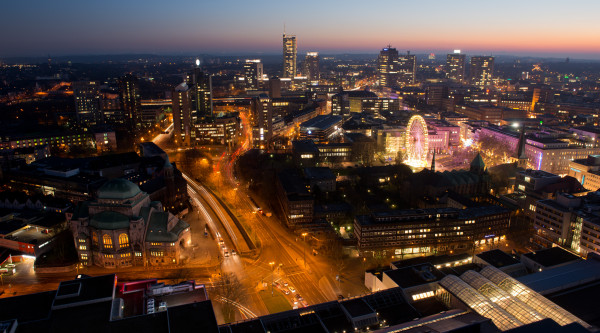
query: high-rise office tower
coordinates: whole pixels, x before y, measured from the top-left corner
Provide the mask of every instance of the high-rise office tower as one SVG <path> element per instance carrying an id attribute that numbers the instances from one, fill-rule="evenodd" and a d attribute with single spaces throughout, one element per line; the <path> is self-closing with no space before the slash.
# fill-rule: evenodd
<path id="1" fill-rule="evenodd" d="M 201 118 L 213 118 L 212 83 L 212 76 L 202 71 L 200 67 L 195 67 L 192 72 L 187 74 L 185 81 L 192 91 L 191 95 L 192 101 L 192 105 L 196 112 L 196 116 L 192 118 L 192 122 L 195 123 Z"/>
<path id="2" fill-rule="evenodd" d="M 416 83 L 416 56 L 410 54 L 410 51 L 407 51 L 407 53 L 398 56 L 398 82 L 402 85 L 408 85 Z"/>
<path id="3" fill-rule="evenodd" d="M 389 44 L 388 47 L 381 50 L 378 59 L 378 82 L 379 86 L 387 87 L 391 87 L 397 85 L 399 65 L 398 61 L 398 52 L 394 47 L 393 49 Z"/>
<path id="4" fill-rule="evenodd" d="M 119 79 L 119 89 L 121 105 L 125 118 L 126 125 L 131 129 L 139 128 L 142 124 L 141 109 L 141 103 L 138 85 L 138 78 L 131 74 L 127 74 Z"/>
<path id="5" fill-rule="evenodd" d="M 97 82 L 93 81 L 79 81 L 72 83 L 73 94 L 74 96 L 77 122 L 81 125 L 86 126 L 92 126 L 102 122 L 102 115 L 99 106 L 99 86 Z"/>
<path id="6" fill-rule="evenodd" d="M 192 96 L 195 92 L 184 82 L 173 89 L 172 94 L 172 108 L 174 127 L 174 135 L 177 144 L 187 145 L 189 146 L 193 139 L 194 128 L 193 126 L 192 119 L 196 118 L 196 111 L 193 107 L 192 102 Z"/>
<path id="7" fill-rule="evenodd" d="M 318 52 L 307 52 L 305 59 L 304 66 L 305 75 L 306 75 L 309 82 L 318 82 L 320 78 L 319 60 L 319 56 Z"/>
<path id="8" fill-rule="evenodd" d="M 259 88 L 259 80 L 262 79 L 263 73 L 263 65 L 260 59 L 246 59 L 244 65 L 243 70 L 246 89 L 250 89 L 255 90 Z"/>
<path id="9" fill-rule="evenodd" d="M 446 65 L 446 77 L 453 80 L 460 82 L 464 81 L 465 77 L 465 54 L 461 54 L 459 50 L 455 50 L 454 54 L 447 54 Z"/>
<path id="10" fill-rule="evenodd" d="M 297 52 L 296 35 L 288 35 L 284 33 L 283 36 L 283 77 L 288 78 L 294 78 L 297 73 Z"/>
<path id="11" fill-rule="evenodd" d="M 494 67 L 494 57 L 488 56 L 475 56 L 470 58 L 470 73 L 471 83 L 475 85 L 484 87 L 492 84 L 493 73 Z"/>
<path id="12" fill-rule="evenodd" d="M 264 94 L 262 94 L 257 97 L 253 98 L 251 104 L 251 108 L 253 123 L 253 147 L 263 149 L 268 145 L 268 141 L 272 138 L 272 124 L 273 112 L 272 99 Z"/>

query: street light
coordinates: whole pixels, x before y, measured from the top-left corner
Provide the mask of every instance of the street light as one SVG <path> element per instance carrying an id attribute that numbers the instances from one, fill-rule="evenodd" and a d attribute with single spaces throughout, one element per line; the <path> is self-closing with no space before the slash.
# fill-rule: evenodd
<path id="1" fill-rule="evenodd" d="M 303 254 L 304 260 L 303 258 L 304 263 L 304 267 L 306 270 L 306 259 L 305 252 L 306 252 L 305 250 L 306 244 L 303 245 Z M 306 243 L 305 238 L 308 233 L 305 232 L 301 234 L 303 237 L 304 242 L 305 244 Z"/>
<path id="2" fill-rule="evenodd" d="M 274 294 L 273 286 L 274 282 L 274 266 L 275 262 L 269 262 L 270 267 L 271 265 L 272 273 L 272 281 L 271 285 L 272 293 L 272 297 Z"/>

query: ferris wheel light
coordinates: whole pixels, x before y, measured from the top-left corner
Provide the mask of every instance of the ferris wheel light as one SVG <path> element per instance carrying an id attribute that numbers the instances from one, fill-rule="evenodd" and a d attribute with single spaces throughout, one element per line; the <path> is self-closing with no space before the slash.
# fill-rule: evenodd
<path id="1" fill-rule="evenodd" d="M 427 158 L 429 145 L 427 125 L 424 118 L 419 115 L 414 115 L 409 120 L 406 130 L 405 137 L 406 159 L 403 163 L 416 167 L 427 167 Z"/>

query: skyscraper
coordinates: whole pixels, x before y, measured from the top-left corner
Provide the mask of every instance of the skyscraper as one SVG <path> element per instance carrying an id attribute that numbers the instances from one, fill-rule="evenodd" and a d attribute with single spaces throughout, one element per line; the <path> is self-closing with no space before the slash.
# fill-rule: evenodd
<path id="1" fill-rule="evenodd" d="M 127 74 L 119 79 L 119 90 L 122 109 L 124 113 L 126 125 L 131 129 L 141 127 L 142 122 L 139 90 L 138 85 L 138 78 L 131 74 Z"/>
<path id="2" fill-rule="evenodd" d="M 388 47 L 381 50 L 378 60 L 378 82 L 379 86 L 386 87 L 391 87 L 397 85 L 399 65 L 398 52 L 395 48 L 391 48 L 391 45 L 388 45 Z"/>
<path id="3" fill-rule="evenodd" d="M 251 104 L 251 108 L 253 123 L 253 147 L 263 149 L 267 146 L 269 141 L 272 137 L 272 124 L 273 112 L 272 99 L 264 94 L 262 94 L 257 97 L 253 98 Z"/>
<path id="4" fill-rule="evenodd" d="M 98 83 L 94 81 L 78 81 L 72 83 L 73 94 L 74 96 L 77 122 L 81 125 L 86 126 L 92 126 L 102 122 L 102 115 L 99 106 L 99 90 Z"/>
<path id="5" fill-rule="evenodd" d="M 246 89 L 250 89 L 254 90 L 259 88 L 259 81 L 263 75 L 263 65 L 260 59 L 246 59 L 243 69 Z"/>
<path id="6" fill-rule="evenodd" d="M 470 73 L 471 83 L 475 85 L 484 87 L 492 84 L 493 73 L 494 67 L 494 57 L 482 56 L 475 56 L 470 58 Z"/>
<path id="7" fill-rule="evenodd" d="M 189 145 L 193 140 L 192 136 L 194 131 L 192 120 L 196 118 L 196 111 L 192 106 L 192 94 L 194 93 L 187 84 L 184 82 L 173 89 L 172 94 L 172 107 L 174 127 L 174 134 L 176 143 L 190 146 Z"/>
<path id="8" fill-rule="evenodd" d="M 304 66 L 305 75 L 310 83 L 314 82 L 318 82 L 320 77 L 319 60 L 320 60 L 318 52 L 307 52 L 305 59 Z"/>
<path id="9" fill-rule="evenodd" d="M 447 54 L 446 65 L 446 77 L 455 81 L 462 82 L 465 78 L 465 54 L 460 54 L 460 50 L 455 50 L 455 53 L 451 54 Z"/>
<path id="10" fill-rule="evenodd" d="M 295 78 L 297 71 L 297 52 L 296 35 L 288 35 L 284 33 L 283 36 L 283 77 L 288 78 Z"/>
<path id="11" fill-rule="evenodd" d="M 192 72 L 187 74 L 185 81 L 192 91 L 191 95 L 192 101 L 192 106 L 196 112 L 193 118 L 191 119 L 193 123 L 197 122 L 199 118 L 213 118 L 212 107 L 212 76 L 202 71 L 200 67 L 195 67 Z"/>
<path id="12" fill-rule="evenodd" d="M 410 54 L 410 51 L 407 51 L 407 53 L 398 56 L 398 82 L 402 85 L 408 85 L 416 83 L 416 56 Z"/>

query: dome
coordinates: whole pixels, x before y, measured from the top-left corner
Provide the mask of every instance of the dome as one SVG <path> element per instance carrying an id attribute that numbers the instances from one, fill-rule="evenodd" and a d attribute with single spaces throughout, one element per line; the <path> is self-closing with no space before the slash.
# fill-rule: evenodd
<path id="1" fill-rule="evenodd" d="M 124 179 L 117 178 L 110 180 L 100 187 L 98 191 L 98 199 L 117 199 L 119 200 L 131 198 L 140 193 L 141 191 L 139 187 L 135 184 L 129 181 Z"/>
<path id="2" fill-rule="evenodd" d="M 126 215 L 117 212 L 109 211 L 104 211 L 94 215 L 91 219 L 89 225 L 97 229 L 106 230 L 125 229 L 129 228 L 130 220 Z"/>

